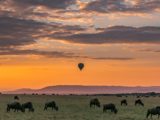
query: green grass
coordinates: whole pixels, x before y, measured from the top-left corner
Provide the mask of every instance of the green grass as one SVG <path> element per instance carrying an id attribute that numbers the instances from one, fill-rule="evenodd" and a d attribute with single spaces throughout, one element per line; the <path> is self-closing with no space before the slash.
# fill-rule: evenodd
<path id="1" fill-rule="evenodd" d="M 148 108 L 151 108 L 160 105 L 160 97 L 156 97 L 142 98 L 144 102 L 145 106 L 143 107 L 135 107 L 134 104 L 136 97 L 131 96 L 126 98 L 125 97 L 121 97 L 111 96 L 113 97 L 105 96 L 97 96 L 101 103 L 102 104 L 110 103 L 114 103 L 118 109 L 118 114 L 116 115 L 112 113 L 109 112 L 105 113 L 102 112 L 102 107 L 93 109 L 95 108 L 90 109 L 89 107 L 89 103 L 90 99 L 95 98 L 94 96 L 57 96 L 37 95 L 39 96 L 33 95 L 20 95 L 20 102 L 23 103 L 28 101 L 32 101 L 35 109 L 35 113 L 24 112 L 26 113 L 17 112 L 19 113 L 14 113 L 13 111 L 9 113 L 6 112 L 6 104 L 12 102 L 13 100 L 13 95 L 0 95 L 0 120 L 146 120 L 146 113 Z M 58 106 L 59 106 L 59 110 L 58 112 L 50 110 L 46 111 L 43 111 L 44 105 L 44 103 L 51 100 L 55 100 Z M 120 106 L 120 100 L 124 98 L 127 99 L 129 104 L 126 108 L 125 106 Z M 156 116 L 152 119 L 156 120 L 158 116 Z"/>

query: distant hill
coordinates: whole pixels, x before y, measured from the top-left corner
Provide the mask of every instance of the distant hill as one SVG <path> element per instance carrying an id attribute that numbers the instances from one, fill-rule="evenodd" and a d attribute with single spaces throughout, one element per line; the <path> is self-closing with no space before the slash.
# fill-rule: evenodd
<path id="1" fill-rule="evenodd" d="M 23 93 L 30 94 L 34 93 L 43 94 L 108 94 L 125 93 L 140 93 L 155 92 L 160 93 L 160 86 L 143 87 L 137 86 L 139 87 L 134 87 L 118 86 L 89 86 L 73 85 L 61 85 L 57 86 L 50 86 L 39 89 L 20 89 L 13 91 L 6 91 L 1 93 L 12 94 L 25 94 Z"/>

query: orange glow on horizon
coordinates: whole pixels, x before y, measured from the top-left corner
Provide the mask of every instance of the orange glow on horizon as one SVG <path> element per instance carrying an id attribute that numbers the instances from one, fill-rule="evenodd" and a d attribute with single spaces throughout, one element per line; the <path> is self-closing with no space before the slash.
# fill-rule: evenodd
<path id="1" fill-rule="evenodd" d="M 83 71 L 79 71 L 77 67 L 77 63 L 75 61 L 73 62 L 62 62 L 59 64 L 55 63 L 51 63 L 44 65 L 15 65 L 1 66 L 0 69 L 1 76 L 0 77 L 0 89 L 3 90 L 9 90 L 21 88 L 41 88 L 46 86 L 57 85 L 104 85 L 125 86 L 156 86 L 160 85 L 160 81 L 158 81 L 158 78 L 160 78 L 160 74 L 157 73 L 160 71 L 160 68 L 156 67 L 149 67 L 147 68 L 143 66 L 137 66 L 131 65 L 129 61 L 124 62 L 102 61 L 101 62 L 91 61 L 87 60 L 89 61 L 85 61 L 86 65 Z"/>

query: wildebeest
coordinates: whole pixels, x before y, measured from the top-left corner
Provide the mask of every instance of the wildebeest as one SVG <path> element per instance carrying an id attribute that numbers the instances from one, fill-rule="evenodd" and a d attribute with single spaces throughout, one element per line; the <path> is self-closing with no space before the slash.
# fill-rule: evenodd
<path id="1" fill-rule="evenodd" d="M 160 106 L 155 106 L 157 107 L 155 108 L 160 110 Z"/>
<path id="2" fill-rule="evenodd" d="M 53 101 L 45 103 L 44 111 L 45 110 L 47 110 L 47 108 L 52 108 L 52 111 L 54 108 L 57 112 L 58 111 L 58 107 L 55 102 L 56 101 Z"/>
<path id="3" fill-rule="evenodd" d="M 144 106 L 144 104 L 141 99 L 139 99 L 135 101 L 135 106 L 138 105 Z"/>
<path id="4" fill-rule="evenodd" d="M 95 106 L 100 107 L 100 103 L 98 99 L 96 98 L 92 99 L 90 101 L 90 107 L 94 106 L 95 108 Z"/>
<path id="5" fill-rule="evenodd" d="M 157 108 L 148 109 L 146 117 L 148 118 L 150 116 L 152 119 L 152 115 L 158 115 L 158 119 L 160 114 L 160 109 L 156 107 Z"/>
<path id="6" fill-rule="evenodd" d="M 14 96 L 14 100 L 19 100 L 19 97 L 18 96 Z"/>
<path id="7" fill-rule="evenodd" d="M 149 95 L 145 95 L 146 98 L 151 97 Z"/>
<path id="8" fill-rule="evenodd" d="M 110 111 L 115 113 L 115 115 L 118 111 L 114 104 L 110 103 L 111 104 L 107 104 L 103 105 L 103 112 L 106 112 L 107 110 L 111 110 Z"/>
<path id="9" fill-rule="evenodd" d="M 12 102 L 14 103 L 7 104 L 7 112 L 11 111 L 9 110 L 14 110 L 14 112 L 19 112 L 17 111 L 25 112 L 24 108 L 22 106 L 19 102 Z"/>
<path id="10" fill-rule="evenodd" d="M 128 104 L 126 99 L 122 99 L 124 100 L 121 100 L 121 107 L 123 105 L 127 106 Z"/>
<path id="11" fill-rule="evenodd" d="M 32 102 L 27 102 L 23 104 L 22 103 L 22 107 L 25 111 L 25 109 L 28 109 L 29 112 L 34 112 L 34 110 Z"/>

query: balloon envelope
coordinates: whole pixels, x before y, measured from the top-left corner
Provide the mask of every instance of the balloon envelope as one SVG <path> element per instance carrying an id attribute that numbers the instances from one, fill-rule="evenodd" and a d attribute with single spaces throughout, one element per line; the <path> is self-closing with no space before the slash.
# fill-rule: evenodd
<path id="1" fill-rule="evenodd" d="M 81 71 L 84 67 L 84 63 L 79 63 L 78 66 L 78 67 Z"/>

